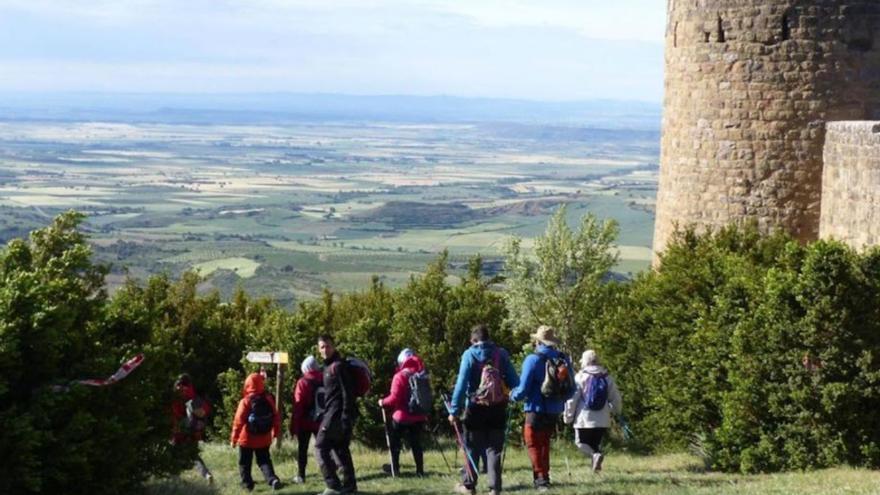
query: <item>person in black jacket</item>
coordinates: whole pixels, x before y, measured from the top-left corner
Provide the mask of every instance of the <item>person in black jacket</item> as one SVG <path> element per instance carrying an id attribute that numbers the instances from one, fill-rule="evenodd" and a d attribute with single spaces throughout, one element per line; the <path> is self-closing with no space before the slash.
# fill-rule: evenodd
<path id="1" fill-rule="evenodd" d="M 328 335 L 321 335 L 318 340 L 318 350 L 324 361 L 323 385 L 325 390 L 325 405 L 316 439 L 316 452 L 317 460 L 327 487 L 321 495 L 335 495 L 343 493 L 357 493 L 357 486 L 350 448 L 354 423 L 357 413 L 352 372 L 336 350 L 333 339 Z M 341 467 L 344 481 L 342 483 L 337 474 L 337 467 Z"/>

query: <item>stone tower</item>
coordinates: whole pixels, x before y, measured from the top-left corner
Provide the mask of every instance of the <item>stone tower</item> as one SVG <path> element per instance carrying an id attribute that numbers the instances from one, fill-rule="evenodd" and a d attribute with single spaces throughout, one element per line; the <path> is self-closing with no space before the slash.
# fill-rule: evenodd
<path id="1" fill-rule="evenodd" d="M 669 0 L 665 52 L 666 71 L 661 164 L 654 241 L 654 252 L 662 251 L 676 225 L 696 225 L 699 230 L 748 219 L 756 219 L 763 230 L 782 227 L 801 240 L 815 240 L 819 235 L 825 123 L 834 120 L 860 120 L 880 118 L 880 0 Z"/>

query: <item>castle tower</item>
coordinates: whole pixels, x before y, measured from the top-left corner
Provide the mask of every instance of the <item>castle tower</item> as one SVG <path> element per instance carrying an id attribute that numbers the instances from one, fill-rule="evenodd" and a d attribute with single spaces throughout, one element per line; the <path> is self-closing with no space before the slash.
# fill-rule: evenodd
<path id="1" fill-rule="evenodd" d="M 764 230 L 782 227 L 801 240 L 817 239 L 819 232 L 825 122 L 836 120 L 880 119 L 880 0 L 669 0 L 665 52 L 666 70 L 661 165 L 654 239 L 654 252 L 661 252 L 676 226 L 695 224 L 700 230 L 754 218 Z"/>

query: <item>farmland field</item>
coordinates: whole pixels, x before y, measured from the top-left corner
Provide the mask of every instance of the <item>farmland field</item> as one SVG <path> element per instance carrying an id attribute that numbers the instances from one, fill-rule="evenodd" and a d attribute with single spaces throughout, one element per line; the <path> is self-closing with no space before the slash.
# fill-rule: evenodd
<path id="1" fill-rule="evenodd" d="M 504 123 L 289 123 L 282 125 L 224 125 L 59 121 L 23 121 L 0 122 L 0 242 L 25 235 L 62 211 L 73 208 L 88 214 L 87 225 L 98 260 L 112 264 L 111 289 L 128 277 L 143 278 L 153 273 L 198 270 L 205 279 L 204 287 L 228 295 L 238 286 L 288 305 L 328 289 L 357 289 L 369 284 L 374 274 L 390 285 L 403 284 L 443 250 L 449 250 L 453 274 L 475 253 L 490 261 L 500 261 L 504 244 L 514 235 L 529 239 L 541 233 L 551 212 L 565 203 L 572 224 L 588 212 L 620 222 L 620 272 L 626 274 L 645 269 L 650 262 L 659 139 L 658 131 Z M 487 263 L 487 271 L 498 271 L 499 263 Z"/>

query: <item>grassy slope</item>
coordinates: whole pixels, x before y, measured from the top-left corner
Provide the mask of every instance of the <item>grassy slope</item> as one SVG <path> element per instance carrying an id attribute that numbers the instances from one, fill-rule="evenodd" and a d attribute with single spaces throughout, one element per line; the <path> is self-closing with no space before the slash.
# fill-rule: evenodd
<path id="1" fill-rule="evenodd" d="M 550 493 L 610 495 L 625 494 L 698 494 L 703 495 L 798 494 L 802 493 L 833 494 L 880 494 L 880 473 L 860 469 L 841 468 L 805 473 L 751 476 L 704 472 L 699 460 L 689 455 L 679 454 L 643 457 L 620 453 L 609 453 L 603 474 L 595 475 L 588 472 L 585 461 L 577 452 L 566 445 L 555 451 L 551 460 L 555 487 Z M 364 494 L 448 494 L 458 478 L 451 475 L 439 453 L 432 451 L 425 457 L 430 476 L 426 479 L 417 479 L 409 475 L 413 470 L 411 458 L 406 452 L 402 457 L 404 475 L 401 479 L 393 480 L 379 474 L 382 463 L 387 462 L 387 453 L 356 448 L 354 452 L 360 492 Z M 238 494 L 237 455 L 230 447 L 218 444 L 211 444 L 203 447 L 204 460 L 215 472 L 216 482 L 211 488 L 191 471 L 177 479 L 152 482 L 147 490 L 151 494 Z M 504 475 L 505 491 L 531 493 L 531 473 L 527 457 L 522 450 L 509 450 Z M 288 443 L 281 452 L 273 452 L 276 470 L 286 483 L 295 472 L 295 445 Z M 280 493 L 297 494 L 321 492 L 323 486 L 317 475 L 314 459 L 310 458 L 307 485 L 287 485 Z M 459 459 L 448 445 L 446 457 L 457 465 Z M 253 493 L 272 493 L 265 484 L 260 484 Z M 255 465 L 254 470 L 255 480 L 262 480 Z M 483 493 L 485 484 L 481 479 L 479 493 Z"/>

